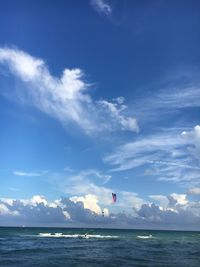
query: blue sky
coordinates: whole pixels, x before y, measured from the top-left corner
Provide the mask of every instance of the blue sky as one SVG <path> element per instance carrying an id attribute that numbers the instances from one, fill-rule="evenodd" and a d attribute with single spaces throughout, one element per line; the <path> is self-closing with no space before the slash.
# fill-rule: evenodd
<path id="1" fill-rule="evenodd" d="M 0 161 L 0 224 L 8 225 L 13 217 L 18 224 L 37 225 L 71 225 L 112 225 L 126 227 L 169 228 L 198 229 L 200 220 L 200 121 L 200 81 L 199 77 L 200 61 L 200 19 L 199 15 L 200 5 L 198 1 L 173 1 L 152 0 L 130 1 L 126 0 L 50 1 L 18 1 L 1 1 L 0 22 L 0 143 L 1 150 Z M 38 221 L 32 222 L 28 219 L 32 208 L 36 212 L 41 209 L 52 214 L 47 216 L 37 216 Z M 111 192 L 117 192 L 117 203 L 112 204 Z M 102 218 L 102 210 L 106 214 Z"/>

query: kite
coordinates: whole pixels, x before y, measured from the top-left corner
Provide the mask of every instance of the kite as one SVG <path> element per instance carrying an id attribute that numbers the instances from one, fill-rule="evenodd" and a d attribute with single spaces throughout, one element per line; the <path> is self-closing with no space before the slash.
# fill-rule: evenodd
<path id="1" fill-rule="evenodd" d="M 112 193 L 112 194 L 113 203 L 115 203 L 117 199 L 117 197 L 115 193 Z"/>

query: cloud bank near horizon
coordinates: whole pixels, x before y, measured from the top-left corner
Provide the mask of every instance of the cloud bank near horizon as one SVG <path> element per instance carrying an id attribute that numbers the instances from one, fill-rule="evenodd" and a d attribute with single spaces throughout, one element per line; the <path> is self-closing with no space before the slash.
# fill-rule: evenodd
<path id="1" fill-rule="evenodd" d="M 141 204 L 139 208 L 134 207 L 134 203 L 132 203 L 132 212 L 126 213 L 122 211 L 115 213 L 109 211 L 109 206 L 102 208 L 98 202 L 98 198 L 94 195 L 88 195 L 80 197 L 73 197 L 69 198 L 65 197 L 54 201 L 48 201 L 42 196 L 34 196 L 30 199 L 21 200 L 5 198 L 0 199 L 0 225 L 18 226 L 22 225 L 29 226 L 74 226 L 109 227 L 142 228 L 167 229 L 199 229 L 200 221 L 200 202 L 190 202 L 185 194 L 175 194 L 175 193 L 168 196 L 159 195 L 149 196 L 155 202 L 148 202 Z"/>

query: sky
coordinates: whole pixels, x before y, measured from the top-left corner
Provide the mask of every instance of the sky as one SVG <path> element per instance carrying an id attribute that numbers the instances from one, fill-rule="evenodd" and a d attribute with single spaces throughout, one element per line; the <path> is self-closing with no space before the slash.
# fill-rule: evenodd
<path id="1" fill-rule="evenodd" d="M 199 76 L 200 66 L 200 1 L 160 0 L 68 0 L 50 1 L 1 0 L 0 19 L 0 214 L 0 225 L 102 227 L 200 230 L 200 80 Z M 117 201 L 113 204 L 112 193 L 116 193 Z"/>

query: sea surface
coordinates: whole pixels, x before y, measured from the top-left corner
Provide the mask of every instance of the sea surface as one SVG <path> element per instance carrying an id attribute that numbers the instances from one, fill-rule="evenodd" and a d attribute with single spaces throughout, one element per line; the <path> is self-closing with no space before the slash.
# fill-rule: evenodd
<path id="1" fill-rule="evenodd" d="M 18 228 L 14 228 L 0 227 L 0 267 L 30 267 L 35 266 L 39 267 L 76 266 L 93 266 L 91 267 L 100 266 L 121 266 L 134 266 L 171 267 L 175 266 L 186 267 L 200 267 L 200 232 L 164 231 L 142 230 L 125 230 L 103 229 L 47 228 L 28 228 L 24 227 Z"/>

